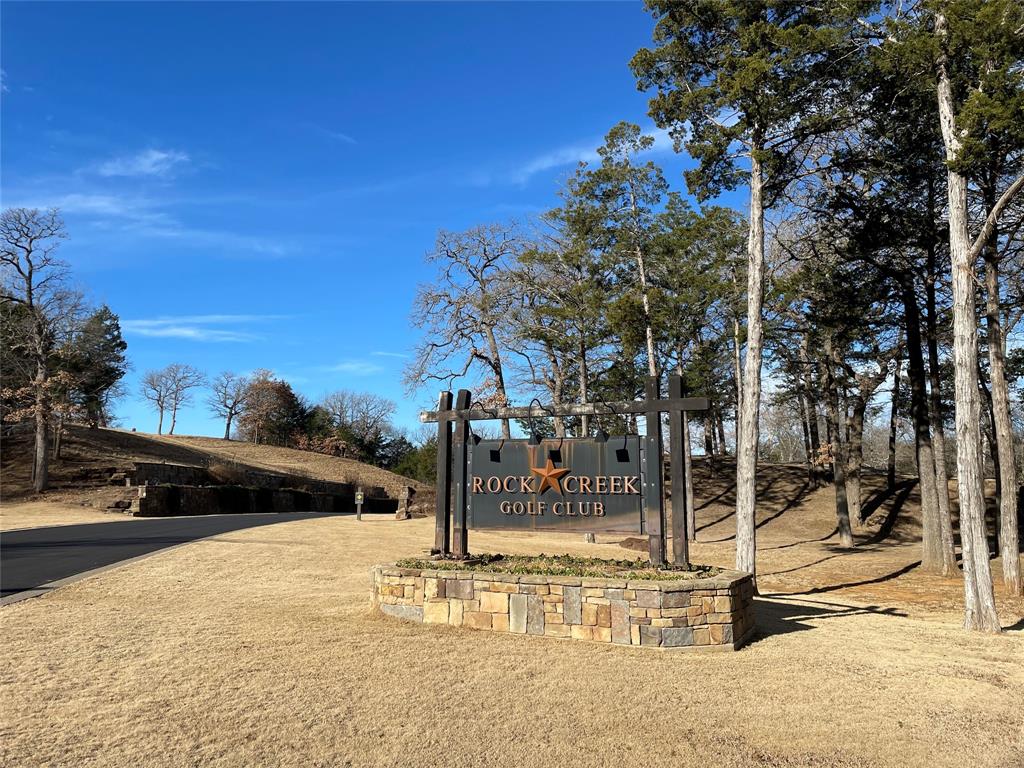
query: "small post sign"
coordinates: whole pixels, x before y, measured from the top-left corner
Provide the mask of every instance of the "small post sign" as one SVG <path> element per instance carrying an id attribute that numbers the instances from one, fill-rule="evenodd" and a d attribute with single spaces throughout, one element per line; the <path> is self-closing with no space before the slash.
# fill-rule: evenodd
<path id="1" fill-rule="evenodd" d="M 355 493 L 355 497 L 356 513 L 357 520 L 361 520 L 362 506 L 364 502 L 364 493 L 362 489 L 358 489 Z"/>

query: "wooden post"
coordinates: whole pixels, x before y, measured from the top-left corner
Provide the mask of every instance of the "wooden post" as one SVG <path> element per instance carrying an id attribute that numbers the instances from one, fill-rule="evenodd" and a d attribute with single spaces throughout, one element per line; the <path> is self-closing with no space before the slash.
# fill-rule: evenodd
<path id="1" fill-rule="evenodd" d="M 468 419 L 459 418 L 455 422 L 455 426 L 452 446 L 453 460 L 452 484 L 454 495 L 452 511 L 453 519 L 453 539 L 452 548 L 454 557 L 458 559 L 466 559 L 468 555 L 467 509 L 468 487 L 467 445 L 470 433 L 470 423 Z M 468 409 L 471 401 L 470 390 L 458 390 L 456 401 L 456 410 Z"/>
<path id="2" fill-rule="evenodd" d="M 692 512 L 688 507 L 686 495 L 686 472 L 684 431 L 685 425 L 683 411 L 671 410 L 669 416 L 672 486 L 671 496 L 672 500 L 672 548 L 674 565 L 689 568 L 687 521 Z M 682 378 L 677 373 L 668 377 L 668 398 L 682 397 Z"/>
<path id="3" fill-rule="evenodd" d="M 664 495 L 660 492 L 657 499 L 648 498 L 646 503 L 650 561 L 654 567 L 662 567 L 665 563 L 665 544 L 664 540 L 665 520 Z M 659 409 L 654 405 L 652 410 L 646 411 L 647 431 L 648 438 L 653 438 L 648 449 L 647 464 L 647 472 L 658 478 L 657 486 L 661 488 L 661 479 L 663 475 L 663 466 L 662 462 L 663 446 Z M 658 377 L 647 377 L 645 389 L 646 398 L 648 402 L 659 400 L 659 390 Z M 650 456 L 651 450 L 656 455 Z"/>
<path id="4" fill-rule="evenodd" d="M 438 418 L 436 503 L 435 522 L 435 542 L 432 553 L 447 556 L 451 551 L 451 481 L 452 425 L 446 417 Z M 438 412 L 446 412 L 451 409 L 453 397 L 451 391 L 442 391 L 439 397 Z"/>

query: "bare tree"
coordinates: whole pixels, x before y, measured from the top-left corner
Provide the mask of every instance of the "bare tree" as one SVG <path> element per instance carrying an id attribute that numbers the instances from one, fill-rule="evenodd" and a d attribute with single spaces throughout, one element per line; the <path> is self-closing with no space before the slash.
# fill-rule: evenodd
<path id="1" fill-rule="evenodd" d="M 476 365 L 484 374 L 484 399 L 490 400 L 487 405 L 504 406 L 509 404 L 503 355 L 503 341 L 508 332 L 506 320 L 513 301 L 507 276 L 510 272 L 509 266 L 521 249 L 520 237 L 511 227 L 502 225 L 477 226 L 462 233 L 440 231 L 435 249 L 427 258 L 439 268 L 435 283 L 420 286 L 414 305 L 412 322 L 425 331 L 425 337 L 406 373 L 406 384 L 411 390 L 428 381 L 443 381 L 450 387 L 453 380 L 465 375 Z M 507 419 L 502 425 L 503 437 L 511 437 Z"/>
<path id="2" fill-rule="evenodd" d="M 354 436 L 368 442 L 375 440 L 391 429 L 391 420 L 397 407 L 393 401 L 373 393 L 365 393 L 346 390 L 339 390 L 324 397 L 320 405 L 330 414 L 337 426 L 347 429 Z"/>
<path id="3" fill-rule="evenodd" d="M 32 383 L 35 432 L 33 486 L 38 493 L 48 487 L 48 438 L 52 405 L 49 386 L 51 359 L 61 339 L 73 324 L 72 319 L 79 315 L 82 302 L 81 295 L 68 286 L 69 267 L 54 255 L 61 241 L 67 237 L 62 220 L 56 208 L 44 212 L 37 209 L 13 208 L 4 211 L 0 219 L 0 266 L 2 270 L 2 286 L 0 299 L 4 304 L 17 305 L 23 310 L 15 315 L 23 325 L 20 333 L 27 342 L 29 358 L 34 368 Z"/>
<path id="4" fill-rule="evenodd" d="M 158 434 L 162 434 L 162 429 L 164 414 L 169 411 L 171 416 L 171 424 L 168 434 L 173 434 L 179 409 L 191 402 L 193 391 L 205 383 L 205 376 L 191 365 L 174 363 L 161 370 L 147 372 L 142 380 L 141 391 L 142 396 L 151 402 L 159 414 Z"/>
<path id="5" fill-rule="evenodd" d="M 158 371 L 149 371 L 144 374 L 140 387 L 140 392 L 143 398 L 149 401 L 158 413 L 158 434 L 162 434 L 162 428 L 164 416 L 170 401 L 170 383 L 166 375 L 166 369 Z"/>
<path id="6" fill-rule="evenodd" d="M 245 376 L 226 371 L 217 375 L 210 384 L 211 396 L 206 400 L 211 411 L 218 416 L 225 419 L 225 427 L 224 440 L 229 439 L 233 420 L 245 406 L 251 380 Z"/>
<path id="7" fill-rule="evenodd" d="M 171 414 L 171 422 L 169 433 L 173 435 L 178 411 L 182 407 L 191 403 L 194 390 L 206 384 L 206 378 L 204 374 L 190 365 L 186 364 L 171 364 L 166 369 L 170 385 L 170 399 L 169 403 Z"/>

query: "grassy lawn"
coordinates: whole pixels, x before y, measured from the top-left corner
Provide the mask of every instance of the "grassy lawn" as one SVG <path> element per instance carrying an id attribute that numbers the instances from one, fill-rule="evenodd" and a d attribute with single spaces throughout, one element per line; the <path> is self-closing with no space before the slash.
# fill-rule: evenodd
<path id="1" fill-rule="evenodd" d="M 0 531 L 28 528 L 86 523 L 131 521 L 135 519 L 128 515 L 121 513 L 108 512 L 101 508 L 83 507 L 80 503 L 40 502 L 29 501 L 0 505 Z"/>
<path id="2" fill-rule="evenodd" d="M 0 673 L 0 763 L 7 765 L 242 766 L 625 765 L 1016 766 L 1024 760 L 1024 632 L 1018 629 L 997 637 L 964 634 L 955 611 L 957 585 L 931 580 L 930 598 L 917 601 L 913 572 L 879 583 L 757 602 L 758 620 L 765 636 L 735 654 L 677 654 L 401 623 L 370 611 L 369 566 L 423 553 L 432 540 L 432 520 L 329 517 L 236 532 L 179 548 L 0 610 L 7 660 Z M 589 545 L 572 537 L 472 534 L 473 550 L 624 557 L 620 545 Z M 784 570 L 819 557 L 801 545 L 777 550 L 765 525 L 765 571 Z M 846 583 L 795 571 L 765 578 L 762 592 Z M 718 564 L 724 544 L 695 544 L 695 560 Z M 871 573 L 866 551 L 856 579 Z M 889 600 L 879 601 L 875 589 L 887 583 Z"/>

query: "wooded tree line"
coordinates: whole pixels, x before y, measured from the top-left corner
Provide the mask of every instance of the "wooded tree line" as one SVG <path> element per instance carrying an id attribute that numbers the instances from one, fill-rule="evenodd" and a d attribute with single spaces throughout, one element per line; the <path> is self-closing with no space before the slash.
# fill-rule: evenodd
<path id="1" fill-rule="evenodd" d="M 38 492 L 47 488 L 50 456 L 59 456 L 63 424 L 69 420 L 83 421 L 94 427 L 107 425 L 112 420 L 111 405 L 122 390 L 119 383 L 129 368 L 125 354 L 127 346 L 122 337 L 118 316 L 105 306 L 89 307 L 83 293 L 73 285 L 69 265 L 57 257 L 57 248 L 67 236 L 59 211 L 15 208 L 0 213 L 0 355 L 3 381 L 0 387 L 0 421 L 4 426 L 31 421 L 34 427 L 33 486 Z"/>
<path id="2" fill-rule="evenodd" d="M 50 457 L 59 457 L 63 425 L 70 420 L 96 427 L 113 425 L 112 404 L 124 391 L 121 381 L 129 369 L 118 317 L 107 306 L 89 307 L 83 293 L 74 286 L 69 265 L 57 257 L 57 249 L 68 236 L 58 210 L 6 209 L 0 217 L 2 284 L 0 295 L 0 350 L 3 380 L 0 389 L 0 421 L 5 429 L 30 422 L 34 428 L 33 485 L 38 492 L 47 489 Z M 179 413 L 206 389 L 205 406 L 225 422 L 224 437 L 292 447 L 369 462 L 416 477 L 426 477 L 435 448 L 429 439 L 417 446 L 392 423 L 396 404 L 376 394 L 339 390 L 313 404 L 295 392 L 289 384 L 263 369 L 246 376 L 224 371 L 210 380 L 194 366 L 175 362 L 159 370 L 147 371 L 140 381 L 140 394 L 157 412 L 157 433 L 174 434 Z"/>
<path id="3" fill-rule="evenodd" d="M 289 383 L 264 368 L 246 376 L 225 370 L 211 379 L 189 364 L 173 363 L 162 369 L 145 372 L 140 387 L 140 393 L 158 415 L 157 433 L 162 435 L 165 418 L 170 422 L 167 434 L 173 435 L 179 410 L 194 403 L 196 394 L 206 391 L 205 404 L 210 413 L 224 420 L 224 439 L 238 439 L 260 444 L 289 447 L 357 460 L 388 468 L 395 468 L 418 449 L 393 422 L 396 406 L 394 402 L 376 394 L 344 390 L 333 392 L 314 403 L 295 391 Z"/>
<path id="4" fill-rule="evenodd" d="M 420 288 L 412 316 L 425 335 L 406 377 L 409 387 L 471 375 L 483 405 L 506 405 L 514 397 L 561 403 L 627 399 L 642 394 L 644 377 L 679 371 L 691 393 L 710 396 L 713 406 L 696 432 L 709 455 L 725 452 L 729 425 L 736 454 L 737 569 L 756 573 L 755 480 L 764 411 L 789 413 L 800 434 L 810 482 L 833 483 L 841 543 L 851 547 L 861 519 L 865 432 L 881 399 L 887 399 L 889 483 L 893 485 L 900 419 L 910 423 L 923 513 L 922 569 L 947 576 L 964 571 L 967 628 L 999 631 L 990 568 L 990 533 L 994 534 L 1008 591 L 1020 594 L 1019 513 L 1021 458 L 1020 348 L 1006 349 L 1024 314 L 1024 194 L 1024 7 L 1013 0 L 926 0 L 892 6 L 861 0 L 809 4 L 769 0 L 647 0 L 655 21 L 654 42 L 629 62 L 640 88 L 652 92 L 650 115 L 697 164 L 684 178 L 699 207 L 690 205 L 646 156 L 654 141 L 629 122 L 612 127 L 595 163 L 582 163 L 560 191 L 560 204 L 531 223 L 481 225 L 460 233 L 441 231 L 429 259 L 437 268 L 436 280 Z M 564 419 L 552 423 L 558 436 L 634 426 Z M 986 529 L 983 481 L 987 465 L 995 481 L 998 520 L 994 532 Z M 712 204 L 725 190 L 750 189 L 746 214 Z M 957 479 L 958 516 L 953 520 L 948 480 Z M 771 393 L 762 396 L 762 369 L 771 374 Z"/>

